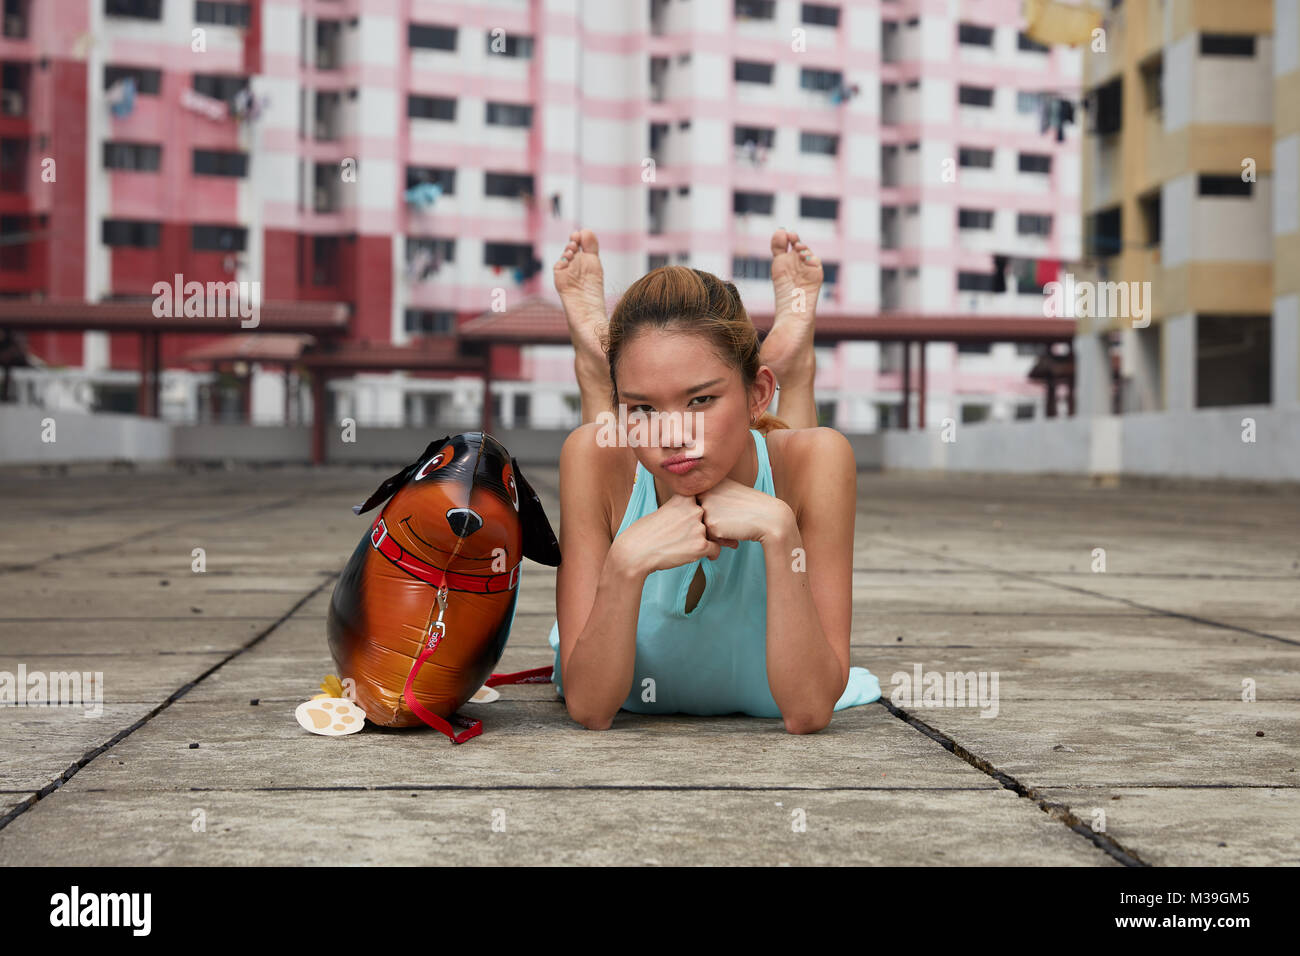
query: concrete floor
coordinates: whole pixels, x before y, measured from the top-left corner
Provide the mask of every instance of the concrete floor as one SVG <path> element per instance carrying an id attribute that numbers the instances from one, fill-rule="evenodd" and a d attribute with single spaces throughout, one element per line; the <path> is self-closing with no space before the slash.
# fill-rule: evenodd
<path id="1" fill-rule="evenodd" d="M 485 734 L 459 747 L 425 728 L 324 738 L 301 731 L 292 714 L 332 669 L 323 627 L 333 581 L 369 521 L 349 512 L 388 470 L 0 474 L 0 671 L 102 671 L 103 715 L 90 719 L 82 709 L 0 706 L 0 864 L 546 863 L 689 864 L 1042 864 L 1067 865 L 1300 864 L 1300 496 L 1291 491 L 1188 485 L 1095 487 L 1085 480 L 863 473 L 859 480 L 853 661 L 879 675 L 886 701 L 840 712 L 822 733 L 792 737 L 776 719 L 619 716 L 611 732 L 588 732 L 570 720 L 550 685 L 503 687 L 501 700 L 464 709 L 485 722 Z M 970 707 L 897 707 L 891 700 L 894 673 L 929 670 L 997 673 L 1000 705 L 993 719 Z M 553 569 L 527 564 L 515 628 L 500 671 L 550 664 L 546 636 L 554 616 Z M 558 526 L 555 470 L 526 469 Z M 192 549 L 205 548 L 207 572 L 191 572 Z M 1093 571 L 1093 548 L 1105 548 L 1105 573 Z"/>

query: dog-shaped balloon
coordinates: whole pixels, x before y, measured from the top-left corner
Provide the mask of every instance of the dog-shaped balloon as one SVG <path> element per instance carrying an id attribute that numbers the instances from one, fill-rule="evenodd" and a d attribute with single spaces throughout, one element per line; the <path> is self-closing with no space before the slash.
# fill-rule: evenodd
<path id="1" fill-rule="evenodd" d="M 419 459 L 385 481 L 354 513 L 361 514 L 387 501 L 349 560 L 333 593 L 328 616 L 329 645 L 340 675 L 355 682 L 356 701 L 370 721 L 396 728 L 426 722 L 459 743 L 481 733 L 481 724 L 455 714 L 482 685 L 550 681 L 550 667 L 504 675 L 491 674 L 502 656 L 514 619 L 523 556 L 552 567 L 560 564 L 559 546 L 540 501 L 506 448 L 488 434 L 472 432 L 432 441 Z M 452 720 L 469 730 L 457 733 L 450 726 Z"/>

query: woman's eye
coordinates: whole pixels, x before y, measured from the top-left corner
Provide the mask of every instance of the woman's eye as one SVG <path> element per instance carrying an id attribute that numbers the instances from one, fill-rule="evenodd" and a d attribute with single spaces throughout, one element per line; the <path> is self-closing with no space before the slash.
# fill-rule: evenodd
<path id="1" fill-rule="evenodd" d="M 697 401 L 703 402 L 702 403 L 711 401 L 716 397 L 709 395 L 707 396 L 697 396 L 691 400 L 691 404 Z"/>
<path id="2" fill-rule="evenodd" d="M 644 404 L 631 407 L 629 410 L 629 414 L 636 413 L 647 414 L 651 411 L 650 406 Z"/>

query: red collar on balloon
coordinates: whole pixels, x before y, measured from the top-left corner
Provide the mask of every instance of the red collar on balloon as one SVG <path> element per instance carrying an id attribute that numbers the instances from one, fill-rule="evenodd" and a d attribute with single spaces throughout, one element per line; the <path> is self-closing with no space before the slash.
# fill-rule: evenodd
<path id="1" fill-rule="evenodd" d="M 517 563 L 510 571 L 489 575 L 477 575 L 439 569 L 423 561 L 404 549 L 390 537 L 384 520 L 381 515 L 373 523 L 370 539 L 372 546 L 391 562 L 410 575 L 435 587 L 441 587 L 445 584 L 449 589 L 477 593 L 496 593 L 511 590 L 518 585 L 521 563 Z"/>

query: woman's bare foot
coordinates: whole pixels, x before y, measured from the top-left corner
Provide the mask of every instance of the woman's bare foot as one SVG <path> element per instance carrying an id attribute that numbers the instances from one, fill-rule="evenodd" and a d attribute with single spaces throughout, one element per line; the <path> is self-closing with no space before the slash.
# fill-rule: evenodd
<path id="1" fill-rule="evenodd" d="M 775 299 L 774 324 L 762 343 L 760 362 L 771 368 L 780 386 L 777 414 L 793 428 L 814 427 L 818 424 L 813 387 L 816 371 L 813 338 L 816 305 L 824 274 L 820 261 L 794 232 L 779 229 L 772 235 L 771 246 L 773 260 L 771 268 Z"/>
<path id="2" fill-rule="evenodd" d="M 608 364 L 602 341 L 608 322 L 606 313 L 603 269 L 598 256 L 599 248 L 597 238 L 589 228 L 573 232 L 553 270 L 554 283 L 563 305 L 575 353 L 575 373 L 578 379 L 583 409 L 583 423 L 594 421 L 597 413 L 610 407 L 611 384 L 608 373 Z"/>

